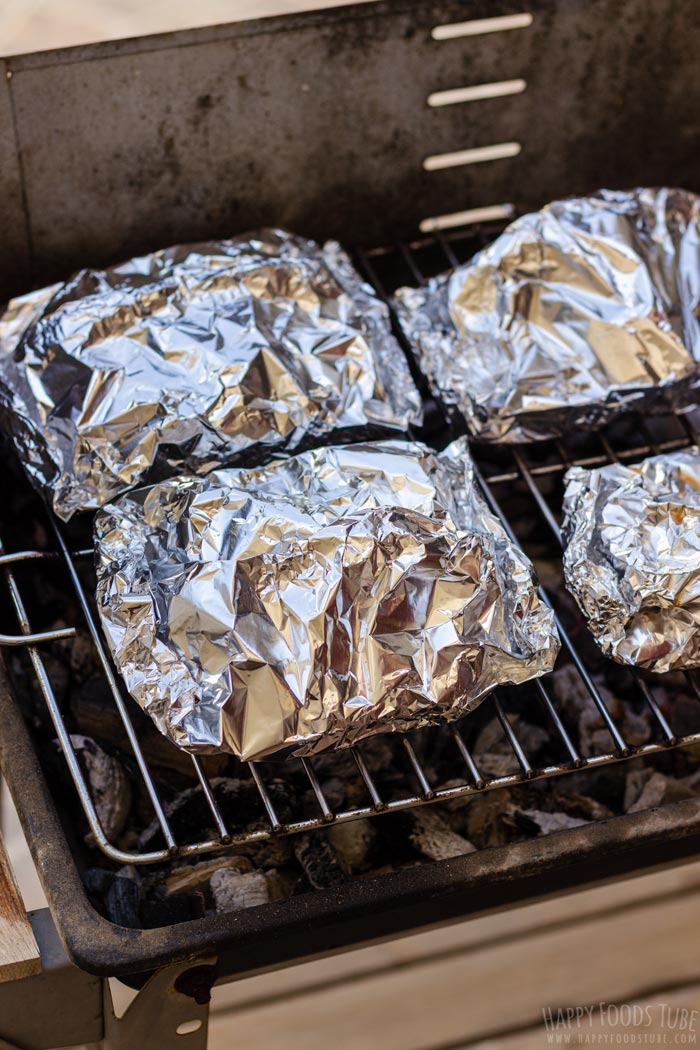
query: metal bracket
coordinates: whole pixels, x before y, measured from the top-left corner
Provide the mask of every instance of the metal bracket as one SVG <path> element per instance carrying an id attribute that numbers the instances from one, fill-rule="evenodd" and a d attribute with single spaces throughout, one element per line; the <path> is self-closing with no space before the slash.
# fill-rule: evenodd
<path id="1" fill-rule="evenodd" d="M 167 966 L 155 972 L 144 985 L 121 1017 L 116 1017 L 109 981 L 86 973 L 68 959 L 47 908 L 29 915 L 41 955 L 42 970 L 40 974 L 0 984 L 0 1050 L 47 1050 L 52 1047 L 86 1044 L 93 1050 L 136 1050 L 146 1046 L 151 1050 L 206 1050 L 211 989 L 216 979 L 216 958 L 191 960 Z"/>
<path id="2" fill-rule="evenodd" d="M 92 1050 L 134 1050 L 138 1047 L 147 1047 L 151 1050 L 206 1050 L 211 989 L 216 978 L 215 958 L 167 966 L 156 972 L 146 983 L 120 1019 L 115 1015 L 109 983 L 103 982 L 104 1041 L 94 1045 Z"/>

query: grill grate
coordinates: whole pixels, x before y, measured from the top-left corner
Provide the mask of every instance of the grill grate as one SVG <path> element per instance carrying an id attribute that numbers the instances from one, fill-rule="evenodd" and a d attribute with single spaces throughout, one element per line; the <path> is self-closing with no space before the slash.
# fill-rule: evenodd
<path id="1" fill-rule="evenodd" d="M 578 630 L 566 632 L 559 613 L 556 586 L 551 597 L 541 589 L 542 599 L 554 608 L 563 644 L 560 659 L 573 665 L 611 738 L 610 751 L 581 755 L 546 678 L 516 690 L 497 691 L 486 700 L 479 711 L 496 717 L 517 761 L 517 772 L 489 778 L 479 770 L 479 760 L 465 740 L 465 722 L 401 737 L 397 742 L 406 772 L 404 789 L 386 798 L 363 756 L 363 744 L 350 749 L 367 801 L 352 808 L 335 809 L 325 794 L 317 772 L 318 759 L 292 759 L 284 765 L 255 762 L 241 768 L 241 776 L 249 775 L 258 792 L 261 820 L 233 830 L 227 825 L 203 762 L 191 755 L 194 781 L 199 784 L 216 833 L 193 843 L 178 841 L 167 808 L 131 717 L 137 712 L 123 692 L 103 643 L 91 598 L 76 565 L 90 566 L 91 549 L 71 550 L 63 530 L 44 510 L 46 548 L 7 552 L 0 540 L 0 562 L 21 637 L 0 636 L 0 643 L 24 645 L 95 842 L 107 857 L 118 863 L 148 864 L 268 839 L 275 834 L 305 832 L 328 824 L 449 800 L 526 781 L 559 776 L 573 770 L 592 769 L 627 758 L 700 743 L 700 704 L 697 713 L 697 733 L 675 735 L 655 695 L 658 679 L 632 672 L 641 702 L 648 706 L 657 739 L 637 747 L 625 739 L 594 679 L 604 659 L 588 646 L 582 624 L 583 643 L 578 645 Z M 139 776 L 162 835 L 162 848 L 124 850 L 107 838 L 61 708 L 46 646 L 75 635 L 75 628 L 33 633 L 26 580 L 20 585 L 22 574 L 49 561 L 59 564 L 82 617 L 81 629 L 87 629 L 110 699 L 123 725 Z M 558 518 L 564 472 L 572 465 L 598 466 L 618 459 L 626 462 L 695 443 L 696 434 L 689 418 L 669 416 L 647 421 L 629 417 L 621 426 L 530 447 L 476 450 L 479 480 L 487 499 L 510 533 L 538 563 L 527 537 L 517 536 L 521 520 L 544 522 L 556 551 L 561 543 Z M 459 263 L 494 234 L 494 227 L 471 230 L 469 237 L 439 234 L 411 245 L 401 244 L 358 255 L 358 265 L 387 302 L 387 288 L 420 280 L 431 273 Z M 561 752 L 561 760 L 539 768 L 533 767 L 508 707 L 531 694 L 535 690 L 553 745 Z M 437 732 L 447 733 L 463 774 L 443 787 L 432 785 L 422 757 Z M 302 776 L 318 808 L 314 815 L 294 811 L 294 798 L 283 818 L 278 812 L 270 782 L 282 779 L 287 768 Z M 435 404 L 428 416 L 427 436 L 443 444 L 450 431 Z M 525 508 L 525 514 L 504 515 L 502 503 L 517 498 Z M 700 687 L 691 673 L 685 678 L 693 696 L 700 701 Z"/>

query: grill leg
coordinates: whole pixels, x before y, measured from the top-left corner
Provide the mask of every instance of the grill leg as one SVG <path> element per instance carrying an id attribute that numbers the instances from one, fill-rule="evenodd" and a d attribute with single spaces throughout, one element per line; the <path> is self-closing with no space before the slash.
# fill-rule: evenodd
<path id="1" fill-rule="evenodd" d="M 208 1033 L 209 1001 L 212 986 L 216 976 L 213 958 L 195 962 L 183 963 L 165 967 L 154 974 L 143 987 L 121 1018 L 116 1018 L 108 982 L 103 981 L 104 1007 L 104 1041 L 93 1045 L 94 1050 L 132 1050 L 143 1047 L 149 1050 L 206 1050 Z"/>

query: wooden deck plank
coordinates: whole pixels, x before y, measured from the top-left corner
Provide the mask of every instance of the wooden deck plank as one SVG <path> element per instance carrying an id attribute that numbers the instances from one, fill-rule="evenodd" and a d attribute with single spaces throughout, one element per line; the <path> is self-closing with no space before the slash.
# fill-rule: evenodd
<path id="1" fill-rule="evenodd" d="M 0 834 L 0 982 L 15 980 L 41 972 L 41 962 L 39 950 L 15 879 Z"/>
<path id="2" fill-rule="evenodd" d="M 532 932 L 553 932 L 557 927 L 586 922 L 607 913 L 629 911 L 638 906 L 649 904 L 661 913 L 673 897 L 691 895 L 689 901 L 695 902 L 695 890 L 700 891 L 700 861 L 642 876 L 628 879 L 429 931 L 391 940 L 384 943 L 237 982 L 215 989 L 213 1008 L 215 1012 L 238 1009 L 265 998 L 304 992 L 320 985 L 353 981 L 359 977 L 381 979 L 384 972 L 396 967 L 407 967 L 419 960 L 448 954 L 477 953 L 494 943 L 505 940 L 526 940 Z"/>
<path id="3" fill-rule="evenodd" d="M 47 901 L 36 870 L 8 789 L 0 781 L 0 832 L 4 837 L 5 845 L 26 910 L 31 911 L 47 906 Z"/>
<path id="4" fill-rule="evenodd" d="M 266 995 L 246 1006 L 243 1002 L 230 1014 L 215 1013 L 211 1022 L 211 1047 L 224 1046 L 223 1039 L 235 1032 L 236 1045 L 271 1050 L 326 1050 L 331 1039 L 342 1039 L 343 1050 L 363 1050 L 380 1045 L 383 1050 L 418 1050 L 486 1038 L 495 1031 L 535 1025 L 543 1007 L 633 1000 L 658 984 L 694 984 L 700 980 L 700 891 L 664 901 L 654 900 L 626 910 L 612 911 L 598 917 L 587 915 L 552 930 L 536 931 L 514 941 L 506 939 L 483 947 L 469 946 L 462 952 L 432 959 L 426 957 L 382 974 L 373 974 L 275 999 L 269 985 Z"/>
<path id="5" fill-rule="evenodd" d="M 626 1015 L 615 1022 L 615 1010 L 594 1010 L 590 1023 L 586 1017 L 580 1028 L 574 1025 L 571 1030 L 570 1048 L 590 1048 L 620 1045 L 630 1047 L 658 1046 L 695 1047 L 700 1039 L 698 1032 L 698 1018 L 700 1014 L 700 986 L 696 985 L 626 1003 L 633 1008 L 632 1022 L 628 1024 Z M 537 1025 L 500 1038 L 474 1043 L 465 1043 L 451 1050 L 542 1050 L 549 1045 L 567 1050 L 567 1043 L 557 1041 L 557 1032 L 550 1038 L 543 1022 Z M 209 1050 L 228 1050 L 229 1044 L 216 1040 L 210 1041 Z M 684 1020 L 682 1010 L 690 1014 L 695 1010 L 695 1015 Z"/>

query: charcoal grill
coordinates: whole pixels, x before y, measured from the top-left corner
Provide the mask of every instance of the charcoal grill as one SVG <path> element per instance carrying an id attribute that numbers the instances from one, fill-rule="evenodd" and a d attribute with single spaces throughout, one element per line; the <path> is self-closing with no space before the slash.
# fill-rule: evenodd
<path id="1" fill-rule="evenodd" d="M 353 248 L 356 264 L 381 296 L 466 259 L 499 231 L 510 216 L 564 194 L 639 184 L 676 184 L 697 190 L 700 11 L 691 1 L 540 0 L 515 2 L 395 0 L 379 3 L 7 59 L 0 97 L 0 180 L 8 206 L 0 259 L 0 282 L 5 296 L 65 275 L 82 264 L 106 264 L 134 252 L 276 222 L 319 238 L 334 236 Z M 248 765 L 260 802 L 260 819 L 250 826 L 226 822 L 201 759 L 190 759 L 216 834 L 182 841 L 173 829 L 134 721 L 138 712 L 122 691 L 95 620 L 90 552 L 79 529 L 57 526 L 37 497 L 23 492 L 21 528 L 10 505 L 0 509 L 0 564 L 4 577 L 3 644 L 25 649 L 79 801 L 97 846 L 114 862 L 146 866 L 342 822 L 397 811 L 700 744 L 700 678 L 688 674 L 686 685 L 699 702 L 694 732 L 677 732 L 651 675 L 635 675 L 635 689 L 651 715 L 655 739 L 638 747 L 626 739 L 594 680 L 600 658 L 560 621 L 563 660 L 572 664 L 609 734 L 609 747 L 582 755 L 547 680 L 488 698 L 483 708 L 494 712 L 513 751 L 515 771 L 495 778 L 483 773 L 459 722 L 449 729 L 462 774 L 446 788 L 431 782 L 422 757 L 431 737 L 407 735 L 395 742 L 405 786 L 386 798 L 357 746 L 352 753 L 367 796 L 365 804 L 337 811 L 326 797 L 312 760 L 295 760 L 316 801 L 316 811 L 279 813 L 268 783 L 277 768 L 267 762 Z M 60 933 L 75 964 L 91 974 L 132 976 L 192 958 L 216 957 L 221 977 L 232 977 L 697 855 L 700 844 L 700 803 L 695 799 L 526 842 L 412 868 L 248 910 L 149 930 L 116 928 L 95 912 L 85 894 L 63 821 L 62 798 L 42 769 L 21 683 L 11 682 L 0 664 L 1 760 Z M 669 414 L 648 420 L 632 416 L 606 429 L 528 448 L 475 450 L 480 482 L 490 505 L 537 563 L 545 547 L 521 532 L 523 519 L 540 522 L 548 557 L 558 553 L 561 482 L 567 467 L 637 459 L 697 442 L 694 417 Z M 157 846 L 125 851 L 107 837 L 69 735 L 46 654 L 57 640 L 69 643 L 77 626 L 90 637 L 112 706 L 161 832 Z M 558 759 L 534 767 L 512 717 L 522 703 L 538 704 Z M 38 577 L 51 570 L 81 622 L 47 631 L 35 606 Z M 423 439 L 440 448 L 458 432 L 428 397 Z M 559 608 L 560 581 L 544 599 Z M 42 535 L 46 542 L 26 550 L 26 535 Z M 595 28 L 613 26 L 603 40 Z"/>

